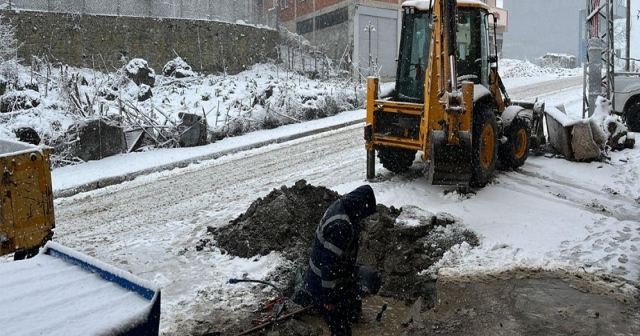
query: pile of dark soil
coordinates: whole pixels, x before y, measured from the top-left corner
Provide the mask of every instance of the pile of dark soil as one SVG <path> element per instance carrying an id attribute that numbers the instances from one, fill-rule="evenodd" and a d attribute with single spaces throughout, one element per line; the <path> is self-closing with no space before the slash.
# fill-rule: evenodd
<path id="1" fill-rule="evenodd" d="M 222 228 L 208 230 L 214 235 L 217 246 L 236 256 L 248 258 L 258 255 L 264 256 L 273 251 L 281 252 L 288 260 L 307 263 L 315 230 L 326 209 L 341 196 L 337 193 L 324 187 L 317 187 L 307 184 L 305 180 L 300 180 L 291 187 L 284 186 L 279 189 L 275 189 L 263 198 L 259 198 L 251 204 L 247 211 Z"/>
<path id="2" fill-rule="evenodd" d="M 360 263 L 373 267 L 382 272 L 383 282 L 379 294 L 411 303 L 421 296 L 427 300 L 434 295 L 435 282 L 431 277 L 419 273 L 427 269 L 442 258 L 443 254 L 453 246 L 465 241 L 472 246 L 478 246 L 478 239 L 473 232 L 456 227 L 455 219 L 450 215 L 446 213 L 431 214 L 425 211 L 410 214 L 406 217 L 419 221 L 419 225 L 398 225 L 397 220 L 404 209 L 388 208 L 383 205 L 378 205 L 376 213 L 363 221 L 364 225 L 358 259 Z M 445 229 L 452 225 L 452 227 L 444 233 Z"/>
<path id="3" fill-rule="evenodd" d="M 449 248 L 464 241 L 473 246 L 478 245 L 478 239 L 472 232 L 462 229 L 451 215 L 445 213 L 433 214 L 415 207 L 399 209 L 378 204 L 376 213 L 362 221 L 362 229 L 358 262 L 378 269 L 382 275 L 382 285 L 379 295 L 402 300 L 409 304 L 421 297 L 428 306 L 432 306 L 435 293 L 435 280 L 422 272 L 438 261 Z M 222 228 L 209 228 L 217 247 L 233 255 L 248 258 L 258 255 L 266 255 L 274 251 L 282 253 L 291 263 L 280 266 L 268 280 L 286 286 L 283 290 L 287 296 L 293 292 L 293 280 L 296 270 L 306 271 L 316 228 L 325 211 L 341 195 L 324 187 L 315 187 L 301 180 L 291 187 L 284 186 L 253 202 L 246 212 Z M 241 330 L 247 330 L 252 317 L 238 325 Z"/>

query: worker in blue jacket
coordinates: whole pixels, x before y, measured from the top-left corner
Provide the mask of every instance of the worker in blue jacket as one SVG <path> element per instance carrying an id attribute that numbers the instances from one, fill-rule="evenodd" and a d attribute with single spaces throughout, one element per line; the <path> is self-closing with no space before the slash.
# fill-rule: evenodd
<path id="1" fill-rule="evenodd" d="M 358 270 L 356 263 L 361 228 L 360 221 L 376 212 L 376 202 L 374 193 L 371 187 L 366 184 L 352 191 L 333 203 L 325 212 L 317 228 L 309 264 L 305 278 L 305 288 L 311 295 L 313 302 L 320 310 L 333 335 L 351 335 L 351 327 L 352 319 L 356 312 L 356 297 L 358 293 L 356 281 Z"/>

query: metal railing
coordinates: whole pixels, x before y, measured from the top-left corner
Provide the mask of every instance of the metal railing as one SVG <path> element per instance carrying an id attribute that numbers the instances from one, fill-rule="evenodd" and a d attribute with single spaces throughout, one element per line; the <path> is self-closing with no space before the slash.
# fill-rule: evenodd
<path id="1" fill-rule="evenodd" d="M 252 1 L 222 0 L 100 0 L 0 0 L 0 7 L 5 9 L 82 14 L 148 17 L 155 18 L 170 18 L 212 20 L 217 20 L 231 22 L 242 20 L 248 23 L 256 23 L 256 15 L 253 9 Z"/>

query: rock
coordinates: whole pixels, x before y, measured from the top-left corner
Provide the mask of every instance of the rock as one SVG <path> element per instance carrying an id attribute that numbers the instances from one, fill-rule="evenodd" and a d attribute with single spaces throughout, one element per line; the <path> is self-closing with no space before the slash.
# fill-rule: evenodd
<path id="1" fill-rule="evenodd" d="M 143 59 L 137 58 L 133 58 L 125 67 L 125 72 L 128 78 L 135 82 L 138 85 L 145 84 L 151 87 L 155 86 L 155 71 L 149 67 L 147 61 Z"/>
<path id="2" fill-rule="evenodd" d="M 181 147 L 191 147 L 203 145 L 207 144 L 207 124 L 200 116 L 193 114 L 182 112 L 178 113 L 182 121 L 178 128 L 180 135 L 178 140 Z"/>
<path id="3" fill-rule="evenodd" d="M 23 91 L 12 91 L 4 94 L 0 99 L 0 112 L 5 113 L 14 111 L 34 108 L 40 105 L 41 101 L 37 92 L 32 90 L 27 90 Z"/>
<path id="4" fill-rule="evenodd" d="M 6 93 L 7 85 L 8 84 L 6 80 L 3 76 L 0 76 L 0 96 L 4 95 Z"/>
<path id="5" fill-rule="evenodd" d="M 79 122 L 71 127 L 72 132 L 68 134 L 72 141 L 68 141 L 72 152 L 75 156 L 85 161 L 95 160 L 99 160 L 106 157 L 122 153 L 126 151 L 126 143 L 123 129 L 117 126 L 113 126 L 100 119 L 95 119 Z"/>
<path id="6" fill-rule="evenodd" d="M 39 145 L 41 141 L 41 139 L 37 132 L 32 128 L 26 127 L 15 129 L 14 132 L 19 140 L 23 142 L 29 143 L 35 145 Z"/>
<path id="7" fill-rule="evenodd" d="M 142 102 L 147 100 L 151 98 L 153 94 L 151 87 L 145 84 L 140 84 L 139 88 L 138 97 L 138 101 Z"/>
<path id="8" fill-rule="evenodd" d="M 436 214 L 436 221 L 435 225 L 438 226 L 447 226 L 456 222 L 454 217 L 450 213 L 440 212 Z"/>
<path id="9" fill-rule="evenodd" d="M 591 309 L 586 310 L 588 317 L 596 319 L 597 317 L 598 319 L 600 315 L 599 312 L 595 311 Z"/>
<path id="10" fill-rule="evenodd" d="M 624 143 L 625 148 L 633 148 L 635 144 L 635 135 L 633 134 L 628 133 Z"/>
<path id="11" fill-rule="evenodd" d="M 24 89 L 32 90 L 33 91 L 39 92 L 39 87 L 38 83 L 28 83 L 24 84 Z"/>
<path id="12" fill-rule="evenodd" d="M 162 74 L 168 77 L 183 78 L 196 76 L 191 67 L 181 58 L 177 57 L 176 59 L 170 61 L 163 67 Z"/>
<path id="13" fill-rule="evenodd" d="M 303 180 L 300 180 L 295 183 L 295 187 L 301 190 L 302 189 L 307 185 L 307 184 L 306 180 L 302 179 Z"/>

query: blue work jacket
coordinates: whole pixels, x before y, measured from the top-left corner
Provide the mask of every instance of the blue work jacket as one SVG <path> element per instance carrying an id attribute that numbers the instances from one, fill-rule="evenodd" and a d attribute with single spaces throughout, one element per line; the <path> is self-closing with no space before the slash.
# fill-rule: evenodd
<path id="1" fill-rule="evenodd" d="M 364 185 L 345 195 L 340 199 L 334 202 L 325 212 L 318 226 L 315 236 L 308 268 L 305 277 L 305 284 L 306 288 L 312 296 L 315 304 L 337 304 L 345 295 L 347 291 L 352 291 L 354 287 L 354 273 L 359 245 L 359 238 L 361 230 L 360 220 L 376 212 L 376 202 L 372 187 Z"/>

